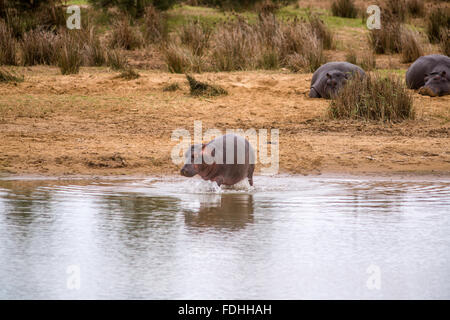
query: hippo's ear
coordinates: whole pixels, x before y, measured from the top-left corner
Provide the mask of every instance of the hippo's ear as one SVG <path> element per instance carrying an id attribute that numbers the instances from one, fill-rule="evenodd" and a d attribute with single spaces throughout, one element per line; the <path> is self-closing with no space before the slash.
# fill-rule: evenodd
<path id="1" fill-rule="evenodd" d="M 331 77 L 330 73 L 327 73 L 326 75 L 330 80 L 331 78 Z"/>
<path id="2" fill-rule="evenodd" d="M 207 147 L 207 144 L 202 144 L 202 152 L 204 155 L 206 151 L 207 154 L 211 148 L 204 149 Z M 212 149 L 212 152 L 209 154 L 212 156 L 214 156 L 215 152 L 215 149 Z"/>

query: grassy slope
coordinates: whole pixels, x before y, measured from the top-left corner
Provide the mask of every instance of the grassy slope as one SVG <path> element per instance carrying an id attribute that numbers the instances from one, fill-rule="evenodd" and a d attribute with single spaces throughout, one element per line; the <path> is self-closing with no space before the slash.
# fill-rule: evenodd
<path id="1" fill-rule="evenodd" d="M 233 18 L 233 14 L 212 8 L 187 6 L 188 5 L 178 5 L 168 11 L 169 15 L 169 25 L 171 30 L 191 19 L 198 19 L 201 21 L 212 24 L 231 18 Z M 352 28 L 363 28 L 364 26 L 360 18 L 353 19 L 337 17 L 332 16 L 329 11 L 322 9 L 316 9 L 312 11 L 306 8 L 296 8 L 293 4 L 280 9 L 276 14 L 280 19 L 291 19 L 296 17 L 301 18 L 306 18 L 308 12 L 312 12 L 320 14 L 325 23 L 331 28 L 349 27 Z M 248 11 L 238 13 L 239 15 L 246 17 L 251 22 L 256 21 L 257 17 L 257 13 Z"/>

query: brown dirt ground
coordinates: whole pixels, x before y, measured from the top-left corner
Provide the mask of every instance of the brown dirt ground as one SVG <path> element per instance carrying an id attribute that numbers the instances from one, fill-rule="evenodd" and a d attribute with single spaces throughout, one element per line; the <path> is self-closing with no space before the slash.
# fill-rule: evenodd
<path id="1" fill-rule="evenodd" d="M 321 99 L 309 99 L 307 95 L 312 74 L 297 74 L 257 71 L 253 72 L 207 73 L 196 76 L 200 80 L 206 80 L 220 85 L 229 91 L 229 95 L 215 98 L 191 98 L 184 76 L 155 71 L 139 71 L 141 76 L 138 80 L 127 81 L 113 78 L 118 74 L 101 68 L 82 68 L 79 75 L 61 76 L 57 68 L 38 66 L 19 70 L 25 74 L 25 82 L 16 84 L 0 84 L 0 175 L 20 174 L 59 175 L 178 174 L 179 167 L 170 161 L 170 150 L 177 143 L 170 140 L 173 129 L 184 128 L 192 133 L 194 120 L 203 120 L 203 129 L 216 128 L 223 130 L 230 128 L 280 129 L 280 172 L 306 174 L 332 173 L 349 174 L 450 174 L 450 96 L 431 98 L 414 94 L 414 103 L 418 118 L 397 124 L 331 120 L 327 118 L 328 101 Z M 177 81 L 182 89 L 174 92 L 164 92 L 163 87 Z"/>

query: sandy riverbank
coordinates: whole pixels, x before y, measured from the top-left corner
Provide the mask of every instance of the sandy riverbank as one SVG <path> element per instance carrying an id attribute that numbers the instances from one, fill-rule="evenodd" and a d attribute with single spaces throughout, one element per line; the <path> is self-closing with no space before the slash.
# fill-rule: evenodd
<path id="1" fill-rule="evenodd" d="M 201 74 L 197 79 L 215 82 L 228 90 L 229 95 L 216 98 L 191 98 L 184 76 L 154 71 L 139 71 L 141 76 L 138 80 L 126 81 L 113 78 L 118 74 L 99 68 L 83 68 L 79 75 L 61 76 L 57 68 L 47 67 L 24 68 L 26 82 L 15 84 L 0 84 L 0 174 L 77 175 L 142 175 L 177 174 L 179 167 L 171 162 L 170 151 L 177 142 L 171 141 L 172 130 L 182 128 L 193 131 L 194 120 L 203 120 L 203 129 L 216 128 L 224 131 L 229 128 L 280 129 L 280 172 L 299 174 L 337 173 L 342 174 L 450 174 L 450 96 L 434 98 L 414 94 L 414 103 L 418 118 L 398 124 L 388 124 L 330 120 L 327 116 L 328 100 L 307 98 L 311 74 L 294 74 L 279 72 L 242 72 Z M 163 87 L 177 81 L 182 89 L 173 92 L 164 92 Z"/>

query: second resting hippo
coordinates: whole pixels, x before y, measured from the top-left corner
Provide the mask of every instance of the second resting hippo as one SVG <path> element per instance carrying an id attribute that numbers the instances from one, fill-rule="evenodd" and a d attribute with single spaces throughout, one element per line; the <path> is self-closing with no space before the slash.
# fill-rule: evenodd
<path id="1" fill-rule="evenodd" d="M 406 73 L 406 83 L 409 89 L 419 89 L 419 93 L 423 95 L 436 96 L 441 96 L 450 94 L 450 57 L 443 55 L 434 54 L 432 55 L 423 56 L 417 59 L 409 68 Z"/>
<path id="2" fill-rule="evenodd" d="M 364 70 L 353 64 L 346 62 L 330 62 L 320 66 L 314 73 L 311 82 L 311 87 L 309 97 L 314 98 L 321 98 L 330 99 L 332 96 L 337 94 L 339 90 L 351 76 L 358 72 L 362 78 L 365 74 Z"/>
<path id="3" fill-rule="evenodd" d="M 182 176 L 192 177 L 197 174 L 204 180 L 214 181 L 219 185 L 233 185 L 248 177 L 249 184 L 253 187 L 253 174 L 255 166 L 255 152 L 253 148 L 247 140 L 239 135 L 232 134 L 228 134 L 217 138 L 206 144 L 200 144 L 192 145 L 185 154 L 185 163 L 181 171 Z"/>

